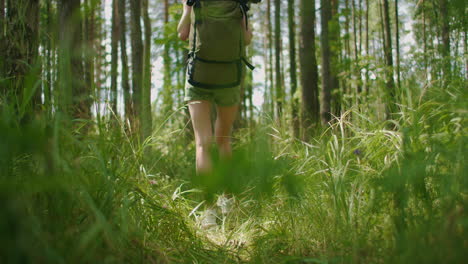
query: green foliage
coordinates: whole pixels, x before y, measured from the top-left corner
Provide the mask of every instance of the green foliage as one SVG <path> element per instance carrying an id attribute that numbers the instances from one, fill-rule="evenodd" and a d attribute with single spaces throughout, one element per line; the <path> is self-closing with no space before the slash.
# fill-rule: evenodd
<path id="1" fill-rule="evenodd" d="M 214 148 L 215 169 L 211 175 L 194 176 L 194 144 L 179 123 L 160 123 L 150 138 L 141 144 L 126 135 L 123 125 L 101 127 L 85 136 L 72 133 L 61 125 L 60 119 L 48 120 L 40 117 L 21 123 L 13 110 L 7 105 L 2 108 L 0 154 L 1 236 L 0 243 L 2 263 L 35 262 L 147 262 L 170 263 L 174 262 L 333 263 L 438 263 L 442 262 L 461 263 L 466 257 L 467 217 L 466 213 L 468 185 L 465 175 L 467 140 L 466 108 L 467 94 L 460 82 L 454 81 L 447 89 L 429 88 L 419 96 L 412 96 L 414 108 L 403 107 L 396 131 L 386 130 L 386 124 L 373 121 L 374 117 L 356 108 L 347 112 L 309 143 L 292 139 L 287 128 L 268 123 L 258 126 L 263 128 L 240 130 L 235 134 L 234 154 L 230 160 L 219 160 Z M 221 192 L 231 193 L 239 201 L 233 213 L 222 219 L 222 229 L 208 236 L 198 230 L 196 222 L 203 203 L 208 205 Z M 243 246 L 235 250 L 227 244 L 234 240 L 242 241 Z"/>

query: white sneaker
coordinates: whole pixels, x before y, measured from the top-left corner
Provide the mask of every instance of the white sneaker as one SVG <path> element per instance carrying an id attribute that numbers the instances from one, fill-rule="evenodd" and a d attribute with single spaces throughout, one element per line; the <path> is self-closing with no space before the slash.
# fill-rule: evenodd
<path id="1" fill-rule="evenodd" d="M 225 194 L 218 196 L 217 204 L 221 209 L 222 214 L 225 215 L 229 214 L 232 210 L 234 203 L 234 198 L 227 198 Z"/>
<path id="2" fill-rule="evenodd" d="M 208 209 L 204 211 L 203 211 L 200 217 L 201 217 L 201 228 L 204 229 L 210 229 L 217 226 L 217 221 L 216 223 L 217 216 L 216 211 L 213 209 Z"/>

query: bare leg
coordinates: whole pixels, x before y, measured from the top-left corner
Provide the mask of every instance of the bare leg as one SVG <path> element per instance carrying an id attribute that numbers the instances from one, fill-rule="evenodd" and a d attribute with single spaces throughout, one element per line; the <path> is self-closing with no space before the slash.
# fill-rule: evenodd
<path id="1" fill-rule="evenodd" d="M 212 163 L 210 155 L 210 148 L 213 141 L 212 129 L 211 120 L 211 103 L 208 101 L 201 101 L 193 101 L 189 102 L 189 109 L 190 113 L 195 136 L 196 148 L 196 163 L 197 173 L 203 173 L 210 172 L 212 168 Z"/>
<path id="2" fill-rule="evenodd" d="M 215 125 L 215 133 L 216 141 L 221 157 L 225 158 L 229 158 L 232 154 L 231 145 L 231 134 L 233 123 L 236 117 L 238 109 L 238 105 L 234 105 L 236 106 L 224 107 L 217 106 L 217 117 Z"/>

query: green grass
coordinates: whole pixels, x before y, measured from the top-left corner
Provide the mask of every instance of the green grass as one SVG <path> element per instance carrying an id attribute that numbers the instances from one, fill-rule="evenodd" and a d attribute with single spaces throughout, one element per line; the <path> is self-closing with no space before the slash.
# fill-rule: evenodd
<path id="1" fill-rule="evenodd" d="M 462 263 L 468 256 L 468 181 L 466 176 L 467 132 L 467 94 L 465 88 L 452 87 L 446 90 L 429 88 L 421 98 L 414 99 L 411 107 L 402 107 L 396 130 L 388 130 L 386 122 L 377 122 L 369 111 L 350 109 L 330 127 L 317 133 L 310 143 L 291 138 L 289 128 L 264 120 L 254 128 L 238 130 L 235 135 L 233 163 L 218 161 L 212 176 L 194 177 L 194 145 L 177 113 L 173 113 L 177 122 L 157 124 L 152 137 L 141 144 L 130 138 L 120 126 L 113 127 L 105 120 L 99 124 L 86 124 L 97 129 L 84 137 L 64 127 L 59 119 L 38 119 L 20 123 L 7 104 L 3 106 L 0 124 L 0 263 Z M 198 229 L 196 218 L 203 207 L 202 200 L 212 201 L 223 191 L 234 193 L 238 205 L 215 232 Z"/>

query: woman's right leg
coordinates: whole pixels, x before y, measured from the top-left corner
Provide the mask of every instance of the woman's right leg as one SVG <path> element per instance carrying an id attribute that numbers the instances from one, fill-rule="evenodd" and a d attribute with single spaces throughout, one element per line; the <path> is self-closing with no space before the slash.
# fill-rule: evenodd
<path id="1" fill-rule="evenodd" d="M 213 141 L 212 129 L 211 120 L 211 104 L 209 101 L 201 100 L 193 101 L 188 103 L 193 127 L 195 136 L 196 150 L 196 163 L 197 173 L 205 173 L 210 172 L 212 168 L 212 164 L 210 152 L 211 145 Z"/>

